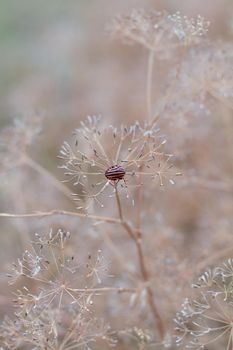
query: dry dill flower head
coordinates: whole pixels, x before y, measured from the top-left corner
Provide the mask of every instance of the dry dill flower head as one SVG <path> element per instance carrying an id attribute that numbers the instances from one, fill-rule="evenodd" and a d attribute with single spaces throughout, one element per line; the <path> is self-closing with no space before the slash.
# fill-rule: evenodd
<path id="1" fill-rule="evenodd" d="M 69 245 L 70 233 L 60 229 L 55 233 L 51 230 L 48 234 L 42 235 L 36 234 L 35 239 L 32 243 L 31 250 L 26 250 L 21 258 L 16 263 L 12 265 L 12 272 L 7 275 L 9 279 L 9 284 L 14 284 L 20 277 L 27 282 L 29 281 L 40 285 L 39 293 L 34 295 L 28 294 L 27 288 L 21 293 L 19 298 L 21 307 L 28 313 L 30 309 L 38 304 L 46 306 L 55 304 L 60 308 L 64 302 L 68 301 L 72 303 L 77 303 L 77 305 L 84 295 L 89 295 L 87 287 L 93 287 L 102 283 L 102 277 L 107 276 L 108 265 L 102 255 L 101 250 L 98 250 L 95 256 L 87 254 L 85 264 L 78 262 L 76 256 L 69 254 Z M 77 289 L 77 285 L 83 287 Z"/>
<path id="2" fill-rule="evenodd" d="M 107 344 L 107 348 L 114 344 L 115 340 L 111 337 L 108 324 L 105 324 L 103 320 L 95 318 L 92 313 L 87 299 L 86 302 L 82 304 L 82 308 L 77 309 L 77 305 L 69 305 L 65 308 L 63 307 L 59 309 L 50 307 L 42 308 L 32 309 L 30 313 L 23 316 L 17 314 L 14 320 L 6 317 L 0 329 L 0 339 L 6 350 L 14 349 L 37 350 L 67 350 L 84 348 L 89 349 L 92 344 L 100 343 L 102 346 Z"/>
<path id="3" fill-rule="evenodd" d="M 10 284 L 21 281 L 23 287 L 15 292 L 14 302 L 16 310 L 12 319 L 7 316 L 0 327 L 0 341 L 8 349 L 33 349 L 58 349 L 62 350 L 83 347 L 99 339 L 105 342 L 112 341 L 108 334 L 109 328 L 102 319 L 96 318 L 94 310 L 95 304 L 95 297 L 102 289 L 94 287 L 102 285 L 102 276 L 106 275 L 107 266 L 100 250 L 94 256 L 88 255 L 85 262 L 78 262 L 76 256 L 71 255 L 69 242 L 71 233 L 60 230 L 56 232 L 51 231 L 44 235 L 37 234 L 30 250 L 25 251 L 22 258 L 12 267 L 12 273 L 8 274 Z"/>
<path id="4" fill-rule="evenodd" d="M 161 12 L 152 10 L 148 12 L 144 10 L 133 10 L 130 15 L 120 15 L 116 17 L 109 29 L 109 30 L 113 37 L 122 39 L 127 43 L 138 43 L 152 51 L 157 51 L 170 50 L 184 44 L 187 45 L 199 43 L 201 37 L 203 37 L 208 33 L 209 22 L 199 15 L 195 18 L 190 18 L 186 16 L 182 16 L 178 11 L 174 14 L 169 14 L 165 11 Z"/>
<path id="5" fill-rule="evenodd" d="M 114 20 L 110 27 L 109 25 L 109 30 L 112 36 L 116 38 L 123 39 L 123 41 L 130 44 L 133 43 L 138 43 L 150 50 L 158 49 L 162 39 L 164 39 L 164 32 L 168 32 L 169 25 L 169 21 L 167 21 L 167 12 L 158 12 L 153 10 L 147 12 L 143 10 L 139 9 L 134 9 L 130 15 L 118 15 Z"/>
<path id="6" fill-rule="evenodd" d="M 173 31 L 179 40 L 183 42 L 187 45 L 194 44 L 192 43 L 197 43 L 201 37 L 204 37 L 207 33 L 209 28 L 210 22 L 205 20 L 201 15 L 197 15 L 197 17 L 196 18 L 192 18 L 187 16 L 182 16 L 179 11 L 174 14 L 168 15 L 168 19 L 173 23 Z"/>
<path id="7" fill-rule="evenodd" d="M 157 183 L 163 186 L 167 182 L 174 184 L 172 177 L 174 175 L 179 175 L 171 170 L 172 166 L 169 162 L 172 155 L 163 152 L 162 147 L 167 141 L 159 135 L 159 130 L 156 124 L 142 126 L 137 122 L 128 127 L 123 125 L 117 128 L 111 125 L 107 126 L 102 124 L 100 118 L 94 117 L 88 117 L 86 121 L 81 123 L 81 127 L 74 132 L 74 141 L 71 146 L 67 141 L 63 144 L 60 155 L 64 162 L 62 166 L 68 179 L 67 181 L 72 181 L 77 188 L 77 200 L 80 201 L 91 199 L 103 206 L 101 195 L 108 190 L 109 195 L 112 195 L 116 187 L 124 189 L 128 198 L 128 187 L 145 185 L 149 181 Z M 82 208 L 82 203 L 78 208 Z"/>
<path id="8" fill-rule="evenodd" d="M 198 282 L 192 287 L 197 288 L 197 294 L 194 299 L 186 299 L 183 304 L 181 310 L 177 315 L 175 321 L 177 326 L 176 330 L 178 335 L 177 338 L 177 345 L 190 349 L 224 349 L 228 350 L 232 349 L 233 345 L 232 332 L 233 334 L 233 259 L 230 259 L 221 266 L 207 271 L 200 276 Z"/>

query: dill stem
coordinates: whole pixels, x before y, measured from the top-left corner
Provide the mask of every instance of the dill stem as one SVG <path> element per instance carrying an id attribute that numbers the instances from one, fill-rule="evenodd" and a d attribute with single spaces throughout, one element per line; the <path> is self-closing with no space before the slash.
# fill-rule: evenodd
<path id="1" fill-rule="evenodd" d="M 42 212 L 40 212 L 42 211 L 22 214 L 16 213 L 0 213 L 0 217 L 11 218 L 40 218 L 57 215 L 69 216 L 73 217 L 77 217 L 85 219 L 85 218 L 95 220 L 102 222 L 113 223 L 119 223 L 122 221 L 120 220 L 115 218 L 100 216 L 96 215 L 92 215 L 81 213 L 63 210 L 56 209 L 54 210 Z"/>
<path id="2" fill-rule="evenodd" d="M 152 84 L 153 72 L 154 60 L 154 56 L 155 52 L 151 50 L 150 49 L 149 53 L 147 70 L 147 74 L 146 93 L 147 111 L 149 122 L 151 122 L 152 116 Z"/>
<path id="3" fill-rule="evenodd" d="M 74 288 L 70 289 L 70 290 L 77 293 L 92 293 L 98 295 L 99 293 L 108 292 L 115 292 L 120 294 L 125 293 L 134 293 L 138 290 L 134 288 L 116 287 L 103 287 L 101 288 L 91 288 L 73 289 Z"/>
<path id="4" fill-rule="evenodd" d="M 163 339 L 165 334 L 164 324 L 161 316 L 157 306 L 154 300 L 153 291 L 151 287 L 148 282 L 149 282 L 149 274 L 146 267 L 145 257 L 142 246 L 142 233 L 138 230 L 133 230 L 129 224 L 124 220 L 122 208 L 120 199 L 117 187 L 117 183 L 115 186 L 115 194 L 118 211 L 121 226 L 122 226 L 129 236 L 134 242 L 136 246 L 138 259 L 142 278 L 146 286 L 148 303 L 155 320 L 161 339 Z"/>
<path id="5" fill-rule="evenodd" d="M 142 177 L 140 173 L 139 172 L 138 182 L 138 186 L 136 194 L 137 196 L 137 208 L 136 223 L 136 227 L 137 231 L 140 231 L 141 227 L 141 215 L 143 203 L 143 199 L 142 184 Z M 143 168 L 143 166 L 140 166 L 140 172 Z"/>

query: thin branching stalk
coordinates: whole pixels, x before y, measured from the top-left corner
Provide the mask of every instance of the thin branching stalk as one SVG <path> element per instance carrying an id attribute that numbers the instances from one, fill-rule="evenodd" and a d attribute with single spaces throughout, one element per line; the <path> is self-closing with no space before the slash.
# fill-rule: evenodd
<path id="1" fill-rule="evenodd" d="M 153 292 L 149 284 L 149 275 L 146 267 L 145 256 L 143 252 L 142 243 L 142 235 L 140 231 L 135 230 L 124 220 L 122 207 L 117 187 L 117 183 L 115 186 L 115 195 L 118 211 L 119 217 L 121 221 L 121 225 L 130 237 L 134 242 L 136 246 L 138 259 L 139 264 L 143 281 L 145 282 L 147 293 L 148 302 L 156 323 L 161 339 L 164 339 L 165 331 L 164 323 L 161 316 L 157 306 L 154 300 Z"/>
<path id="2" fill-rule="evenodd" d="M 82 218 L 86 218 L 99 221 L 99 222 L 116 223 L 122 223 L 119 219 L 94 215 L 85 214 L 81 213 L 74 212 L 62 210 L 52 210 L 50 211 L 44 212 L 38 211 L 40 212 L 22 214 L 2 213 L 0 213 L 0 217 L 11 218 L 41 218 L 51 216 L 59 215 L 77 217 Z"/>
<path id="3" fill-rule="evenodd" d="M 136 227 L 139 232 L 141 229 L 141 216 L 143 205 L 143 194 L 141 182 L 141 175 L 139 174 L 138 182 L 137 193 L 136 191 L 137 205 L 137 210 L 136 223 Z"/>
<path id="4" fill-rule="evenodd" d="M 153 75 L 154 57 L 154 51 L 149 51 L 148 63 L 147 72 L 147 79 L 146 94 L 147 108 L 148 118 L 150 122 L 152 118 L 152 87 Z"/>
<path id="5" fill-rule="evenodd" d="M 90 288 L 76 289 L 72 288 L 72 291 L 74 291 L 77 293 L 88 293 L 99 294 L 103 292 L 115 292 L 120 294 L 123 293 L 133 293 L 137 292 L 137 289 L 135 288 L 127 288 L 107 287 L 103 287 L 101 288 Z"/>
<path id="6" fill-rule="evenodd" d="M 231 164 L 233 163 L 233 154 L 232 150 L 233 144 L 233 121 L 232 116 L 233 106 L 233 102 L 230 100 L 221 95 L 217 92 L 213 90 L 209 92 L 212 97 L 213 97 L 219 102 L 220 102 L 221 121 L 222 121 L 226 137 L 226 140 L 228 144 L 228 148 L 230 151 L 230 156 L 232 161 Z M 233 166 L 231 166 L 231 172 L 233 172 Z"/>

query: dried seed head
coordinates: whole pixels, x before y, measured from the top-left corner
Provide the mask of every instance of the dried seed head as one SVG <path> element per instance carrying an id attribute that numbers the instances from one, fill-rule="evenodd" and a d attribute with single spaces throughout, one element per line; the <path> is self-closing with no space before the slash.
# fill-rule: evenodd
<path id="1" fill-rule="evenodd" d="M 180 41 L 182 41 L 188 44 L 194 43 L 196 41 L 201 37 L 205 36 L 207 33 L 209 28 L 210 22 L 205 20 L 202 16 L 199 15 L 195 18 L 190 18 L 186 16 L 182 16 L 179 12 L 176 12 L 176 13 L 168 16 L 168 18 L 173 24 L 173 29 L 174 33 Z"/>
<path id="2" fill-rule="evenodd" d="M 205 272 L 199 277 L 198 282 L 194 285 L 196 293 L 194 299 L 185 299 L 182 305 L 181 310 L 176 316 L 175 322 L 176 324 L 177 338 L 176 343 L 186 348 L 197 349 L 203 349 L 209 345 L 210 343 L 220 349 L 223 340 L 225 344 L 231 344 L 231 337 L 233 326 L 232 322 L 233 318 L 233 311 L 232 306 L 233 300 L 232 285 L 233 287 L 232 260 L 231 258 L 221 266 Z"/>
<path id="3" fill-rule="evenodd" d="M 178 37 L 180 45 L 195 44 L 203 37 L 207 34 L 210 23 L 201 16 L 199 15 L 195 18 L 190 18 L 186 16 L 182 16 L 178 11 L 174 14 L 169 14 L 165 11 L 161 12 L 157 11 L 133 10 L 130 15 L 118 15 L 109 27 L 109 32 L 113 37 L 123 39 L 123 41 L 130 44 L 133 43 L 138 43 L 143 46 L 152 51 L 160 51 L 160 55 L 164 51 L 170 52 L 179 46 L 176 41 Z"/>
<path id="4" fill-rule="evenodd" d="M 36 349 L 53 349 L 57 348 L 68 349 L 75 344 L 75 348 L 84 345 L 88 345 L 89 341 L 100 339 L 112 343 L 112 338 L 109 332 L 109 326 L 101 319 L 97 319 L 91 310 L 95 300 L 96 291 L 95 286 L 99 285 L 106 274 L 106 265 L 100 249 L 95 253 L 91 254 L 87 267 L 83 264 L 77 264 L 78 259 L 74 259 L 72 255 L 67 255 L 67 250 L 70 236 L 69 232 L 60 229 L 55 232 L 51 231 L 44 235 L 37 234 L 31 248 L 27 250 L 13 267 L 16 272 L 15 278 L 23 275 L 25 284 L 29 281 L 28 287 L 18 287 L 14 293 L 15 297 L 14 304 L 16 308 L 13 319 L 6 317 L 0 326 L 0 343 L 8 349 L 15 349 L 19 346 L 27 350 L 29 345 Z"/>
<path id="5" fill-rule="evenodd" d="M 127 187 L 134 183 L 140 177 L 140 182 L 143 183 L 143 178 L 147 180 L 158 181 L 161 186 L 167 182 L 174 183 L 170 176 L 172 172 L 170 161 L 171 155 L 167 154 L 162 151 L 165 141 L 159 134 L 159 130 L 156 124 L 150 126 L 145 124 L 143 127 L 137 122 L 128 127 L 122 125 L 118 128 L 111 126 L 105 126 L 101 124 L 101 119 L 94 117 L 89 117 L 86 121 L 81 123 L 81 127 L 75 131 L 73 145 L 66 142 L 63 145 L 60 153 L 60 157 L 65 163 L 60 167 L 64 169 L 68 181 L 72 181 L 77 188 L 77 201 L 81 202 L 80 209 L 82 206 L 82 200 L 92 199 L 102 205 L 103 201 L 101 198 L 110 189 L 109 195 L 112 195 L 113 188 L 110 188 L 113 180 L 115 185 L 121 180 L 127 181 Z M 124 187 L 126 183 L 122 182 L 120 184 Z"/>

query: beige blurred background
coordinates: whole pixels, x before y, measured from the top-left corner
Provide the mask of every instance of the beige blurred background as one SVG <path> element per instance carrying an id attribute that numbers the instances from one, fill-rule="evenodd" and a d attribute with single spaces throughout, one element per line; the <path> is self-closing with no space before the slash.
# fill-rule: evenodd
<path id="1" fill-rule="evenodd" d="M 213 42 L 232 42 L 233 24 L 233 0 L 227 0 L 134 0 L 39 0 L 0 0 L 0 43 L 1 47 L 0 64 L 0 129 L 10 125 L 15 118 L 37 114 L 44 116 L 44 129 L 29 150 L 31 158 L 60 181 L 62 175 L 57 157 L 61 145 L 79 125 L 79 121 L 89 115 L 102 115 L 108 124 L 145 119 L 146 106 L 145 89 L 146 84 L 147 52 L 136 45 L 131 47 L 110 39 L 106 31 L 107 24 L 119 13 L 126 14 L 137 8 L 164 10 L 173 13 L 178 11 L 189 16 L 201 15 L 211 22 L 209 36 Z M 172 126 L 166 127 L 166 119 L 161 131 L 167 134 L 168 144 L 177 157 L 176 164 L 184 174 L 183 183 L 191 172 L 197 173 L 201 180 L 198 184 L 180 185 L 168 191 L 156 189 L 144 208 L 145 227 L 149 233 L 145 240 L 148 244 L 152 271 L 155 262 L 172 258 L 170 275 L 174 274 L 173 265 L 182 266 L 188 263 L 192 267 L 220 250 L 232 245 L 232 150 L 232 141 L 225 136 L 229 130 L 228 125 L 232 126 L 232 109 L 226 112 L 221 104 L 208 97 L 207 104 L 211 113 L 206 115 L 191 116 L 185 126 L 177 127 L 175 133 Z M 57 209 L 75 210 L 74 205 L 58 192 L 47 175 L 43 176 L 32 168 L 23 167 L 1 174 L 0 195 L 0 212 L 13 212 L 17 213 Z M 70 218 L 53 217 L 39 220 L 1 219 L 0 245 L 1 265 L 5 271 L 22 252 L 33 233 L 39 231 L 45 232 L 50 227 L 64 227 L 76 233 L 82 224 Z M 172 67 L 172 63 L 156 62 L 154 73 L 153 108 L 156 105 L 160 91 Z M 83 251 L 99 247 L 103 241 L 100 234 L 88 227 L 89 239 L 85 237 L 78 243 Z M 153 252 L 159 247 L 165 257 L 163 260 Z M 154 226 L 160 230 L 161 238 L 154 235 Z M 224 113 L 229 115 L 228 124 L 224 124 Z M 174 310 L 180 301 L 180 293 L 174 303 Z M 188 284 L 193 276 L 189 270 L 187 275 Z M 165 274 L 161 278 L 165 286 L 168 279 Z M 118 244 L 123 246 L 125 242 L 123 238 Z M 186 278 L 181 267 L 180 274 Z M 231 192 L 227 189 L 230 182 Z M 162 275 L 162 270 L 155 273 Z M 174 245 L 179 246 L 175 252 Z M 8 288 L 4 294 L 9 295 Z"/>
<path id="2" fill-rule="evenodd" d="M 107 118 L 128 118 L 131 114 L 143 113 L 144 109 L 142 78 L 145 68 L 143 53 L 136 49 L 131 50 L 127 47 L 110 42 L 106 32 L 106 25 L 117 13 L 129 13 L 134 8 L 142 8 L 162 10 L 173 12 L 179 11 L 184 14 L 191 15 L 201 14 L 207 19 L 211 21 L 210 34 L 213 38 L 225 37 L 229 35 L 233 20 L 233 2 L 229 0 L 184 0 L 143 1 L 119 0 L 115 1 L 101 0 L 67 0 L 35 1 L 27 0 L 15 1 L 11 0 L 5 1 L 1 0 L 0 5 L 0 35 L 1 47 L 0 70 L 0 90 L 1 126 L 8 124 L 12 118 L 32 112 L 37 111 L 45 115 L 49 128 L 56 123 L 56 132 L 65 126 L 67 131 L 77 125 L 77 119 L 82 118 L 89 114 L 101 114 Z M 142 101 L 135 101 L 135 95 L 141 96 Z M 125 86 L 127 76 L 133 77 Z"/>

